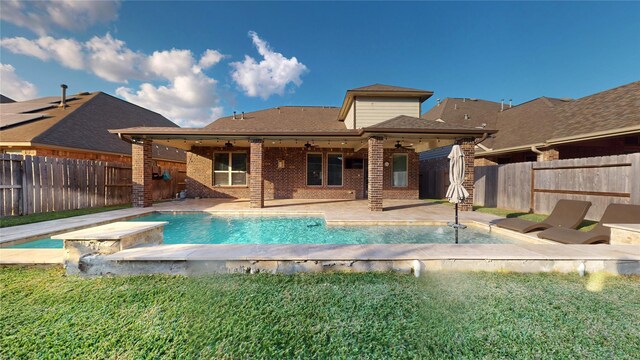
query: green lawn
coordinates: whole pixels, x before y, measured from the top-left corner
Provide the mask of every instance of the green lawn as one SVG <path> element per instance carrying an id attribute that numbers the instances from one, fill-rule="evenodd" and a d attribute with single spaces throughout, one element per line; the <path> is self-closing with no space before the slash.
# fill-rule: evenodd
<path id="1" fill-rule="evenodd" d="M 513 210 L 505 209 L 474 206 L 474 211 L 490 214 L 507 218 L 514 218 L 512 217 L 520 218 L 526 220 L 537 222 L 543 221 L 549 214 L 537 214 L 529 213 Z M 598 223 L 594 221 L 584 220 L 578 228 L 579 230 L 584 231 L 588 231 L 592 229 L 592 228 Z M 425 199 L 425 201 L 440 204 L 446 204 L 454 206 L 445 199 Z"/>
<path id="2" fill-rule="evenodd" d="M 153 358 L 325 358 L 589 358 L 593 359 L 636 358 L 640 350 L 640 277 L 608 277 L 598 274 L 581 278 L 576 275 L 488 273 L 433 273 L 418 279 L 408 275 L 388 274 L 246 275 L 223 275 L 203 277 L 135 276 L 129 277 L 86 279 L 65 276 L 60 268 L 12 268 L 0 268 L 0 358 L 63 358 L 86 359 L 107 358 L 130 359 Z"/>
<path id="3" fill-rule="evenodd" d="M 73 210 L 70 210 L 55 212 L 42 213 L 20 216 L 0 218 L 0 228 L 33 223 L 52 220 L 96 213 L 132 207 L 129 203 L 123 205 L 118 205 L 96 208 L 89 208 Z"/>

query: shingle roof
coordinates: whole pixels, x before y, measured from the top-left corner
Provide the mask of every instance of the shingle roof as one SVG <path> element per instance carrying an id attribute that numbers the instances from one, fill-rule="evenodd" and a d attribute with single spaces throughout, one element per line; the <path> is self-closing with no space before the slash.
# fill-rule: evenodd
<path id="1" fill-rule="evenodd" d="M 404 115 L 400 115 L 393 118 L 365 128 L 363 129 L 366 131 L 378 129 L 406 129 L 410 130 L 414 129 L 437 130 L 456 130 L 475 130 L 480 131 L 484 129 L 466 125 L 455 125 L 419 118 Z"/>
<path id="2" fill-rule="evenodd" d="M 500 103 L 478 99 L 454 98 L 445 98 L 440 104 L 433 107 L 420 117 L 430 120 L 440 120 L 445 121 L 445 123 L 457 125 L 482 126 L 484 123 L 486 127 L 495 129 L 495 125 L 501 105 Z M 464 117 L 468 114 L 468 119 Z"/>
<path id="3" fill-rule="evenodd" d="M 175 124 L 159 114 L 101 92 L 71 96 L 66 108 L 51 107 L 42 111 L 45 115 L 43 118 L 2 128 L 0 139 L 0 143 L 17 142 L 27 142 L 93 151 L 98 151 L 125 154 L 131 154 L 131 145 L 121 140 L 114 134 L 109 133 L 107 129 L 140 126 L 160 126 L 178 128 Z M 170 160 L 185 161 L 186 155 L 181 149 L 177 154 L 176 149 L 154 148 L 154 157 Z M 30 107 L 22 102 L 0 105 L 0 120 L 6 114 L 15 113 L 16 109 Z M 30 104 L 39 103 L 46 103 L 60 98 L 51 97 L 32 100 Z"/>
<path id="4" fill-rule="evenodd" d="M 492 139 L 488 139 L 482 144 L 487 147 L 494 149 L 500 149 L 521 146 L 525 146 L 544 143 L 547 140 L 552 137 L 557 127 L 562 125 L 562 120 L 557 110 L 566 103 L 557 99 L 550 99 L 545 97 L 541 97 L 498 113 L 498 120 L 495 126 L 501 131 Z"/>
<path id="5" fill-rule="evenodd" d="M 495 130 L 486 129 L 465 125 L 455 125 L 443 123 L 438 121 L 428 120 L 411 116 L 400 115 L 393 118 L 365 128 L 362 130 L 373 132 L 402 132 L 402 131 L 423 133 L 472 134 L 494 133 Z"/>
<path id="6" fill-rule="evenodd" d="M 640 81 L 632 83 L 588 96 L 567 103 L 559 109 L 559 114 L 563 120 L 555 129 L 552 137 L 556 138 L 631 126 L 640 125 Z"/>
<path id="7" fill-rule="evenodd" d="M 257 111 L 244 114 L 244 120 L 241 114 L 237 114 L 235 119 L 231 116 L 224 117 L 216 120 L 205 127 L 205 129 L 227 131 L 238 131 L 247 132 L 254 131 L 258 132 L 271 131 L 294 131 L 305 132 L 320 131 L 347 130 L 345 124 L 337 120 L 338 113 L 339 109 L 335 107 L 301 106 L 284 106 Z"/>

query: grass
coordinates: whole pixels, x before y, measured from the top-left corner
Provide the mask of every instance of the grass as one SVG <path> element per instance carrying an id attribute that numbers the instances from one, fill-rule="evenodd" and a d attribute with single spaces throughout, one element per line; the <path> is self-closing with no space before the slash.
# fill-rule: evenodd
<path id="1" fill-rule="evenodd" d="M 549 214 L 539 214 L 529 213 L 513 210 L 497 208 L 474 206 L 474 210 L 480 212 L 507 218 L 519 218 L 530 221 L 537 222 L 543 221 Z M 578 228 L 581 231 L 590 231 L 598 223 L 594 221 L 584 220 L 583 221 Z M 445 204 L 453 206 L 447 199 L 425 199 L 425 201 L 438 204 Z"/>
<path id="2" fill-rule="evenodd" d="M 0 218 L 0 228 L 21 225 L 70 217 L 84 215 L 132 207 L 129 203 L 123 205 L 117 205 L 104 207 L 79 209 L 54 212 L 42 213 L 19 216 Z"/>
<path id="3" fill-rule="evenodd" d="M 0 268 L 0 358 L 66 358 L 83 359 L 106 358 L 130 359 L 147 358 L 446 358 L 636 358 L 640 348 L 640 277 L 611 277 L 595 274 L 582 278 L 576 275 L 489 273 L 432 273 L 417 279 L 411 276 L 395 274 L 222 275 L 202 277 L 140 276 L 88 279 L 64 276 L 60 268 L 12 268 Z"/>

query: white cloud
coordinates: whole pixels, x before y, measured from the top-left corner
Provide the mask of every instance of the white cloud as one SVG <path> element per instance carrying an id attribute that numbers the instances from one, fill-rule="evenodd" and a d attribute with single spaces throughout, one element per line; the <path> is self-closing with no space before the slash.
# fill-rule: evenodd
<path id="1" fill-rule="evenodd" d="M 206 50 L 198 62 L 190 50 L 173 49 L 164 51 L 155 51 L 150 55 L 128 48 L 125 42 L 113 37 L 108 33 L 102 37 L 96 36 L 83 44 L 72 39 L 56 39 L 47 36 L 32 40 L 21 38 L 8 38 L 0 40 L 0 45 L 13 53 L 35 57 L 44 61 L 53 60 L 68 68 L 86 70 L 107 81 L 126 84 L 133 79 L 144 82 L 136 89 L 126 85 L 116 89 L 116 94 L 131 102 L 159 113 L 183 126 L 201 126 L 214 120 L 221 116 L 222 108 L 218 106 L 218 98 L 215 79 L 206 75 L 201 69 L 213 66 L 225 56 L 214 50 Z"/>
<path id="2" fill-rule="evenodd" d="M 198 71 L 192 74 L 176 76 L 168 86 L 155 86 L 150 83 L 142 83 L 138 90 L 126 87 L 119 87 L 115 93 L 128 101 L 162 114 L 183 127 L 201 127 L 220 117 L 223 111 L 221 107 L 211 106 L 217 104 L 217 95 L 215 89 L 216 81 L 199 71 Z"/>
<path id="3" fill-rule="evenodd" d="M 108 33 L 103 37 L 95 36 L 84 44 L 85 51 L 90 70 L 98 76 L 108 81 L 115 82 L 127 82 L 128 79 L 148 79 L 144 70 L 146 57 L 145 55 L 127 48 L 125 42 L 114 38 Z"/>
<path id="4" fill-rule="evenodd" d="M 3 0 L 0 15 L 0 19 L 28 29 L 42 36 L 54 28 L 61 28 L 67 30 L 83 30 L 99 23 L 107 23 L 117 18 L 120 1 L 90 1 L 68 0 L 33 1 Z"/>
<path id="5" fill-rule="evenodd" d="M 14 53 L 35 57 L 43 61 L 54 60 L 60 63 L 64 66 L 73 69 L 83 69 L 84 63 L 82 49 L 82 44 L 72 39 L 56 39 L 46 36 L 33 41 L 22 37 L 0 39 L 0 45 L 5 48 Z"/>
<path id="6" fill-rule="evenodd" d="M 33 84 L 20 78 L 15 72 L 15 68 L 9 64 L 0 64 L 0 93 L 14 100 L 19 101 L 31 99 L 35 98 L 37 95 L 37 87 Z"/>
<path id="7" fill-rule="evenodd" d="M 298 61 L 296 57 L 286 58 L 280 53 L 274 51 L 270 48 L 268 43 L 259 37 L 254 31 L 248 33 L 262 58 L 264 59 L 259 62 L 246 54 L 243 62 L 234 62 L 230 64 L 234 69 L 231 74 L 233 79 L 244 92 L 249 96 L 254 97 L 258 96 L 264 99 L 266 99 L 275 94 L 283 95 L 288 84 L 292 83 L 299 87 L 302 83 L 301 76 L 308 71 L 307 67 Z"/>
<path id="8" fill-rule="evenodd" d="M 199 66 L 204 69 L 208 68 L 220 62 L 225 56 L 219 52 L 215 50 L 213 50 L 207 49 L 201 58 L 199 62 Z"/>

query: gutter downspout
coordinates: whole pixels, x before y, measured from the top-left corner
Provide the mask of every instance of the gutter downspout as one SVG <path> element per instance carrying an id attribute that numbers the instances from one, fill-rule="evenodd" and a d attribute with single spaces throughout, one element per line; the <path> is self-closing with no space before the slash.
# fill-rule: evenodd
<path id="1" fill-rule="evenodd" d="M 489 138 L 489 134 L 488 133 L 484 133 L 482 137 L 478 140 L 474 141 L 474 145 L 478 145 L 484 141 Z"/>
<path id="2" fill-rule="evenodd" d="M 531 145 L 531 151 L 537 154 L 538 155 L 544 154 L 543 153 L 543 152 L 536 148 L 536 145 Z"/>
<path id="3" fill-rule="evenodd" d="M 132 144 L 136 143 L 130 139 L 123 137 L 122 133 L 118 133 L 118 137 L 119 139 L 131 144 Z"/>

